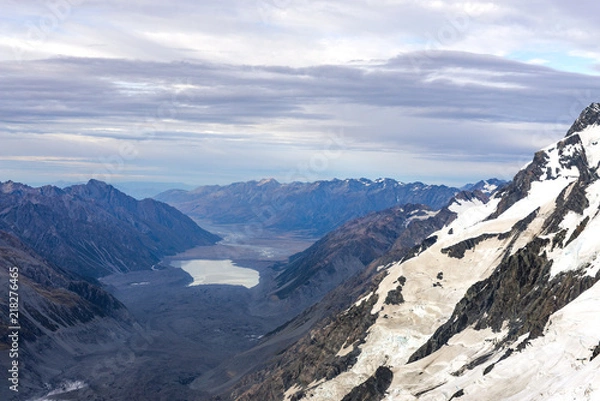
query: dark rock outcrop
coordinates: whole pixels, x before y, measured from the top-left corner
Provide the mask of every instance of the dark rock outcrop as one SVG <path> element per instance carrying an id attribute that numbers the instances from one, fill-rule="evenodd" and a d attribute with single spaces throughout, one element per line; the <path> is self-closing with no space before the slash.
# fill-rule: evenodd
<path id="1" fill-rule="evenodd" d="M 544 172 L 547 159 L 547 155 L 544 151 L 540 151 L 534 154 L 533 162 L 524 169 L 517 173 L 511 183 L 504 188 L 499 193 L 502 197 L 495 212 L 490 215 L 488 219 L 495 219 L 517 202 L 526 196 L 531 187 L 532 183 L 539 180 Z"/>
<path id="2" fill-rule="evenodd" d="M 466 251 L 471 250 L 480 243 L 488 239 L 497 237 L 497 234 L 483 234 L 475 238 L 472 238 L 465 240 L 446 248 L 442 249 L 441 251 L 451 257 L 459 259 L 463 258 Z"/>
<path id="3" fill-rule="evenodd" d="M 360 385 L 352 389 L 350 393 L 345 396 L 341 401 L 379 401 L 383 399 L 387 390 L 391 384 L 393 379 L 393 372 L 387 367 L 381 366 L 376 370 L 375 374 Z"/>
<path id="4" fill-rule="evenodd" d="M 589 126 L 600 125 L 600 103 L 592 103 L 582 111 L 579 116 L 567 132 L 566 137 L 571 136 L 573 133 L 582 131 L 584 129 Z"/>
<path id="5" fill-rule="evenodd" d="M 406 282 L 406 278 L 402 275 L 398 280 L 398 284 L 396 288 L 389 291 L 384 302 L 385 304 L 392 305 L 398 305 L 404 303 L 404 299 L 402 295 L 402 289 Z M 443 279 L 443 273 L 442 276 Z M 439 279 L 439 274 L 438 277 Z"/>
<path id="6" fill-rule="evenodd" d="M 590 357 L 590 361 L 594 359 L 599 355 L 600 355 L 600 344 L 597 346 L 596 346 L 592 352 L 592 356 Z"/>

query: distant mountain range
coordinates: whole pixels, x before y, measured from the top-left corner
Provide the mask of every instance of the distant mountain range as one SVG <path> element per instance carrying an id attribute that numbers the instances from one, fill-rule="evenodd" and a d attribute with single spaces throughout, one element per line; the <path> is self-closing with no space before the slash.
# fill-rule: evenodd
<path id="1" fill-rule="evenodd" d="M 35 188 L 12 182 L 0 183 L 0 229 L 13 234 L 43 257 L 59 266 L 83 276 L 98 277 L 112 273 L 151 268 L 165 256 L 174 254 L 198 245 L 212 245 L 221 238 L 202 229 L 188 217 L 174 208 L 151 199 L 139 201 L 100 181 L 92 180 L 84 185 L 76 185 L 62 189 L 50 186 Z"/>
<path id="2" fill-rule="evenodd" d="M 321 181 L 309 183 L 295 182 L 287 184 L 280 183 L 273 179 L 235 183 L 227 186 L 202 186 L 191 191 L 179 190 L 171 190 L 160 194 L 154 198 L 172 205 L 198 221 L 206 221 L 217 225 L 240 224 L 257 225 L 261 228 L 285 231 L 305 231 L 310 234 L 319 237 L 348 221 L 374 211 L 378 211 L 405 204 L 422 204 L 436 210 L 441 208 L 462 189 L 438 185 L 427 185 L 419 182 L 413 183 L 402 183 L 392 179 L 369 180 L 362 178 L 356 179 Z M 473 190 L 477 189 L 489 193 L 506 183 L 494 179 L 465 186 L 463 189 Z"/>

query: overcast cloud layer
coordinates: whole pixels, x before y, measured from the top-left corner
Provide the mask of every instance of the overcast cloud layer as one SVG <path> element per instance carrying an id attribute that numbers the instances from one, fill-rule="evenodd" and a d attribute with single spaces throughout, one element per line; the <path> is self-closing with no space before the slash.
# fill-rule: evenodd
<path id="1" fill-rule="evenodd" d="M 528 2 L 374 1 L 335 1 L 279 0 L 195 2 L 49 0 L 45 1 L 0 1 L 0 178 L 39 184 L 58 180 L 157 181 L 185 182 L 197 185 L 274 177 L 282 181 L 356 177 L 386 177 L 456 185 L 492 176 L 508 179 L 531 158 L 534 151 L 563 136 L 573 119 L 592 101 L 600 101 L 600 79 L 596 73 L 600 57 L 598 15 L 600 6 L 588 0 L 573 5 L 560 1 Z"/>

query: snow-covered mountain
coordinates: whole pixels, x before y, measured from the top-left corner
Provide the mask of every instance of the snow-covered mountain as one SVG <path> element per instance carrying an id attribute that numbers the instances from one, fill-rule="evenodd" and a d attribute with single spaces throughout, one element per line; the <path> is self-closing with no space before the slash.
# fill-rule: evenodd
<path id="1" fill-rule="evenodd" d="M 600 282 L 600 180 L 598 174 L 600 162 L 600 104 L 592 104 L 583 111 L 565 138 L 536 153 L 532 162 L 521 170 L 510 184 L 485 202 L 476 197 L 457 199 L 449 208 L 458 215 L 455 220 L 430 236 L 414 256 L 380 267 L 384 278 L 326 327 L 311 331 L 305 342 L 322 354 L 330 353 L 329 366 L 336 369 L 312 368 L 301 371 L 286 368 L 295 365 L 281 361 L 267 368 L 269 373 L 262 382 L 237 388 L 235 399 L 336 400 L 462 400 L 600 400 Z M 347 325 L 349 320 L 356 322 L 356 330 L 339 346 L 337 325 Z M 306 355 L 291 353 L 283 358 L 302 360 Z"/>

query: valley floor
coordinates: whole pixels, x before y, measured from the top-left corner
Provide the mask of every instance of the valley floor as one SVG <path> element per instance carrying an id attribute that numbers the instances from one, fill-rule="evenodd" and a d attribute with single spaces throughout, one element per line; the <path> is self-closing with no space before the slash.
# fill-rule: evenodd
<path id="1" fill-rule="evenodd" d="M 216 246 L 195 248 L 165 260 L 151 270 L 112 275 L 100 279 L 106 289 L 123 302 L 140 325 L 139 334 L 130 344 L 124 344 L 121 355 L 99 356 L 93 363 L 104 368 L 96 370 L 87 387 L 70 394 L 81 398 L 100 394 L 107 399 L 208 399 L 215 381 L 221 383 L 244 372 L 244 366 L 239 366 L 240 371 L 228 370 L 217 374 L 225 377 L 211 377 L 204 386 L 202 378 L 190 389 L 191 382 L 206 375 L 225 361 L 257 344 L 259 338 L 293 317 L 285 313 L 275 314 L 261 311 L 266 289 L 262 283 L 252 289 L 230 285 L 211 285 L 187 286 L 193 279 L 181 269 L 170 267 L 169 263 L 175 260 L 200 259 L 230 259 L 240 266 L 257 270 L 263 278 L 271 273 L 268 266 L 310 246 L 314 240 L 300 235 L 273 235 L 265 233 L 258 237 L 237 234 L 232 227 L 220 227 L 216 231 L 226 239 Z M 82 379 L 75 370 L 71 376 L 73 380 Z M 90 366 L 80 367 L 79 372 L 90 370 Z"/>

